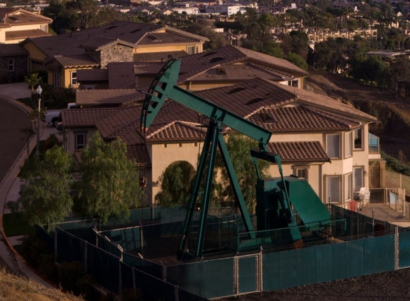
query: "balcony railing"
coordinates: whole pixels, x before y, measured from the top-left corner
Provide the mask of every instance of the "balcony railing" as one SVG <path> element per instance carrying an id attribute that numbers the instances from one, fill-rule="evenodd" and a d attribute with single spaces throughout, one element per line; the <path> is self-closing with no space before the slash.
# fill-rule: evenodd
<path id="1" fill-rule="evenodd" d="M 376 136 L 370 133 L 368 135 L 368 139 L 369 153 L 380 153 L 380 148 L 379 139 L 380 141 L 379 137 Z"/>

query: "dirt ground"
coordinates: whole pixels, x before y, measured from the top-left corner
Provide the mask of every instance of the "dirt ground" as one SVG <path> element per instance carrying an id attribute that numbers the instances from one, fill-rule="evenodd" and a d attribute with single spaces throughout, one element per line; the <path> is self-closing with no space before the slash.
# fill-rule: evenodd
<path id="1" fill-rule="evenodd" d="M 309 285 L 288 289 L 270 292 L 267 292 L 223 299 L 225 301 L 232 301 L 236 300 L 241 301 L 325 301 L 337 301 L 341 300 L 354 301 L 393 301 L 410 300 L 410 286 L 408 282 L 410 278 L 410 269 L 402 269 L 396 271 L 381 273 L 344 280 Z"/>

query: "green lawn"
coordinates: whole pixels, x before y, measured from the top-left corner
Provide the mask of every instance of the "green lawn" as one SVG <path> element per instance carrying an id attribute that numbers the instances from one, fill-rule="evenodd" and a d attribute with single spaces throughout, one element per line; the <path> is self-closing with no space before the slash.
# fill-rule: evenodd
<path id="1" fill-rule="evenodd" d="M 17 213 L 14 214 L 7 214 L 3 215 L 3 225 L 5 233 L 8 236 L 13 236 L 29 234 L 30 233 L 34 233 L 34 227 L 31 227 L 21 219 L 21 214 Z"/>

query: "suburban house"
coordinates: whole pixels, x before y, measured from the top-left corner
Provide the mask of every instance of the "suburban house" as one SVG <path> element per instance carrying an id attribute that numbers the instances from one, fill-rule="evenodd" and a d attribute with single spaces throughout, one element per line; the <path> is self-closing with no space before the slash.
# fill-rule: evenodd
<path id="1" fill-rule="evenodd" d="M 376 121 L 376 118 L 350 106 L 325 96 L 273 82 L 265 78 L 253 78 L 234 85 L 198 91 L 194 93 L 205 98 L 252 122 L 272 131 L 273 135 L 269 147 L 270 151 L 281 155 L 285 175 L 293 174 L 307 179 L 323 202 L 342 204 L 352 199 L 354 194 L 362 187 L 369 188 L 369 160 L 380 160 L 380 154 L 369 149 L 369 124 Z M 197 113 L 182 106 L 171 100 L 167 100 L 146 134 L 139 133 L 139 123 L 141 112 L 141 106 L 135 104 L 109 108 L 86 108 L 79 110 L 63 110 L 62 115 L 64 130 L 64 147 L 72 153 L 85 147 L 89 139 L 97 130 L 107 142 L 119 137 L 127 144 L 129 157 L 135 159 L 147 179 L 146 192 L 150 205 L 160 188 L 159 177 L 174 162 L 187 161 L 196 169 L 198 158 L 205 136 L 207 122 Z M 269 171 L 272 177 L 279 176 L 277 166 L 272 165 Z M 226 128 L 227 140 L 230 133 Z"/>
<path id="2" fill-rule="evenodd" d="M 16 44 L 27 38 L 43 37 L 50 36 L 48 32 L 48 25 L 52 23 L 52 19 L 40 15 L 20 8 L 0 8 L 0 44 Z"/>
<path id="3" fill-rule="evenodd" d="M 121 21 L 116 22 L 98 27 L 56 36 L 25 39 L 21 44 L 29 53 L 29 70 L 48 70 L 48 84 L 66 88 L 70 87 L 77 88 L 78 84 L 77 74 L 78 70 L 100 69 L 106 69 L 109 62 L 132 62 L 137 61 L 142 57 L 155 55 L 161 59 L 167 59 L 171 56 L 176 58 L 182 54 L 191 54 L 203 52 L 203 43 L 209 39 L 166 26 L 160 25 Z"/>
<path id="4" fill-rule="evenodd" d="M 27 71 L 28 51 L 19 45 L 17 44 L 0 44 L 0 84 L 3 83 L 19 82 L 23 81 Z"/>
<path id="5" fill-rule="evenodd" d="M 180 56 L 181 67 L 178 85 L 182 88 L 192 91 L 196 91 L 220 87 L 229 86 L 258 77 L 271 81 L 297 88 L 303 88 L 304 78 L 308 73 L 285 60 L 236 46 L 228 45 L 215 50 L 191 55 Z M 126 93 L 144 97 L 134 90 L 146 91 L 148 86 L 162 67 L 164 62 L 113 62 L 104 71 L 95 69 L 78 71 L 77 80 L 80 84 L 80 89 L 94 89 L 87 92 L 78 89 L 76 101 L 79 106 L 96 106 L 113 105 L 112 100 L 105 96 L 114 93 L 118 90 L 120 94 Z M 137 101 L 137 97 L 129 100 Z M 114 102 L 118 104 L 118 98 Z"/>

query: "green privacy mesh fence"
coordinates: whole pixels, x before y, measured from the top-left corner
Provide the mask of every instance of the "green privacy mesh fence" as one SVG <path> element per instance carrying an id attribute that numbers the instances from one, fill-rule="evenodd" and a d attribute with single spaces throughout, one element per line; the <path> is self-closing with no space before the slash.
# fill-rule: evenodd
<path id="1" fill-rule="evenodd" d="M 134 267 L 146 273 L 154 276 L 158 278 L 162 278 L 163 274 L 163 268 L 162 266 L 155 263 L 124 252 L 123 257 L 123 263 L 131 267 Z"/>
<path id="2" fill-rule="evenodd" d="M 229 296 L 234 294 L 234 289 L 233 285 L 234 281 L 234 258 L 225 258 L 227 259 L 222 259 L 172 266 L 167 266 L 167 281 L 173 284 L 179 285 L 182 288 L 194 294 L 207 298 L 211 298 L 225 296 Z"/>
<path id="3" fill-rule="evenodd" d="M 399 234 L 399 267 L 401 268 L 410 266 L 410 231 L 406 230 L 408 231 L 401 231 Z"/>
<path id="4" fill-rule="evenodd" d="M 272 253 L 267 253 L 263 255 L 263 286 L 264 290 L 270 290 L 281 289 L 295 286 L 359 276 L 369 274 L 393 270 L 394 268 L 394 235 L 386 235 L 386 236 L 370 238 L 330 245 L 322 245 L 296 250 Z"/>
<path id="5" fill-rule="evenodd" d="M 35 227 L 35 234 L 43 241 L 44 241 L 47 246 L 47 251 L 50 253 L 54 253 L 55 245 L 54 246 L 55 242 L 54 231 L 53 233 L 49 233 L 43 228 L 37 225 Z"/>
<path id="6" fill-rule="evenodd" d="M 173 301 L 177 300 L 176 297 L 179 294 L 175 286 L 169 283 L 156 278 L 151 275 L 147 274 L 140 270 L 134 269 L 133 271 L 136 285 L 140 288 L 144 297 L 144 300 L 156 300 Z"/>

